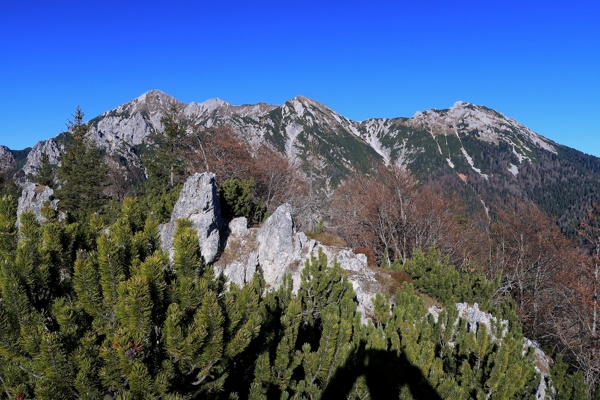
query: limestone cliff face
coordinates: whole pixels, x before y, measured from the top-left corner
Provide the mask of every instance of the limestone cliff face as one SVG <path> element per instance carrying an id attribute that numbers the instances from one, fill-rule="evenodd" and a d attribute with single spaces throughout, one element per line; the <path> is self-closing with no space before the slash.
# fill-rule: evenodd
<path id="1" fill-rule="evenodd" d="M 45 141 L 41 141 L 36 144 L 29 153 L 27 157 L 27 160 L 23 168 L 25 176 L 31 175 L 35 173 L 37 169 L 41 164 L 43 154 L 47 154 L 50 164 L 55 165 L 59 164 L 64 148 L 56 139 L 52 138 Z"/>
<path id="2" fill-rule="evenodd" d="M 14 167 L 15 163 L 15 159 L 9 148 L 0 144 L 0 174 L 6 173 Z"/>

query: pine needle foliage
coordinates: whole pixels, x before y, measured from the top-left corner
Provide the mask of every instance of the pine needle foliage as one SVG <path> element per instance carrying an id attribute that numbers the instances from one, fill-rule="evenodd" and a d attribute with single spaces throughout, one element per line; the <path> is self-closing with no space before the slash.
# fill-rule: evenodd
<path id="1" fill-rule="evenodd" d="M 523 352 L 523 338 L 518 323 L 468 326 L 451 303 L 435 319 L 428 312 L 424 293 L 443 295 L 448 303 L 457 299 L 486 299 L 489 287 L 469 281 L 463 286 L 456 283 L 455 273 L 443 270 L 451 266 L 418 255 L 412 260 L 415 286 L 405 283 L 394 295 L 382 294 L 373 299 L 374 315 L 362 316 L 357 310 L 356 296 L 342 268 L 320 251 L 305 264 L 297 293 L 288 275 L 278 289 L 267 292 L 260 271 L 243 288 L 216 276 L 212 266 L 204 264 L 196 233 L 188 221 L 178 221 L 175 235 L 173 261 L 158 247 L 158 227 L 153 215 L 146 215 L 134 199 L 126 200 L 116 220 L 107 227 L 88 215 L 82 221 L 60 221 L 48 211 L 46 220 L 39 224 L 32 213 L 22 213 L 17 231 L 14 202 L 8 197 L 1 197 L 0 208 L 0 399 L 120 398 L 211 399 L 324 398 L 530 399 L 538 382 L 531 353 Z M 581 376 L 569 374 L 559 363 L 553 372 L 561 398 L 576 398 L 582 391 Z M 438 272 L 453 284 L 435 289 L 431 275 Z"/>
<path id="2" fill-rule="evenodd" d="M 500 277 L 493 281 L 489 281 L 483 274 L 475 272 L 461 272 L 449 263 L 448 259 L 443 257 L 439 249 L 432 245 L 426 252 L 419 249 L 415 250 L 412 257 L 403 264 L 397 261 L 392 265 L 392 269 L 405 272 L 412 278 L 416 288 L 422 292 L 431 296 L 448 305 L 460 302 L 478 303 L 481 309 L 490 311 L 492 307 L 492 299 L 500 284 Z"/>

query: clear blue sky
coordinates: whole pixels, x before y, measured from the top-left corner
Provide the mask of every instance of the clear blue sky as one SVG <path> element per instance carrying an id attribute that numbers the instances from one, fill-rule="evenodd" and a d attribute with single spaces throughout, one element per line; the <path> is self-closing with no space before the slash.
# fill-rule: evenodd
<path id="1" fill-rule="evenodd" d="M 450 107 L 457 99 L 487 106 L 515 119 L 553 140 L 600 157 L 600 5 L 595 1 L 373 1 L 262 1 L 256 2 L 176 1 L 168 2 L 105 1 L 5 1 L 0 10 L 0 143 L 17 150 L 58 134 L 77 105 L 82 107 L 88 120 L 151 89 L 159 89 L 186 103 L 218 97 L 236 105 L 262 101 L 277 105 L 299 94 L 316 99 L 355 121 L 375 117 L 412 116 L 416 110 Z"/>

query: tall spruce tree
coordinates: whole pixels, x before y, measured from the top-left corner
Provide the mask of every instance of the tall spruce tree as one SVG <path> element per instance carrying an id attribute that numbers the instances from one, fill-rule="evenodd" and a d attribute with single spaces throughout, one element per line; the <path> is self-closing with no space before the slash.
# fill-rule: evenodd
<path id="1" fill-rule="evenodd" d="M 160 222 L 167 221 L 177 198 L 177 188 L 183 178 L 185 163 L 182 153 L 181 139 L 187 134 L 185 124 L 180 115 L 180 110 L 176 105 L 172 105 L 162 118 L 163 132 L 150 136 L 156 146 L 151 149 L 149 154 L 143 159 L 147 174 L 147 181 L 145 187 L 147 199 L 151 199 L 147 207 L 158 216 Z"/>
<path id="2" fill-rule="evenodd" d="M 79 218 L 87 217 L 90 213 L 101 212 L 107 201 L 102 191 L 106 184 L 108 169 L 98 148 L 85 137 L 89 127 L 83 123 L 84 114 L 79 106 L 73 115 L 74 120 L 69 122 L 65 143 L 66 149 L 57 172 L 61 187 L 55 192 L 60 201 L 58 208 Z"/>
<path id="3" fill-rule="evenodd" d="M 104 159 L 97 147 L 85 137 L 89 127 L 83 123 L 83 112 L 78 105 L 73 116 L 73 121 L 69 121 L 68 130 L 65 134 L 65 145 L 66 149 L 58 169 L 58 177 L 61 185 L 56 194 L 60 201 L 59 206 L 60 210 L 82 218 L 96 212 L 101 212 L 108 201 L 101 192 L 105 185 L 108 171 Z"/>

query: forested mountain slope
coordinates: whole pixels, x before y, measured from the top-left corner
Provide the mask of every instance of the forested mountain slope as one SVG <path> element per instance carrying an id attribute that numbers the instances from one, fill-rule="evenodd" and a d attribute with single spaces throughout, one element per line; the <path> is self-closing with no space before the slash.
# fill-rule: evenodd
<path id="1" fill-rule="evenodd" d="M 113 156 L 135 180 L 144 178 L 145 170 L 141 156 L 150 149 L 163 128 L 161 120 L 174 105 L 186 122 L 187 130 L 202 136 L 201 132 L 221 126 L 231 126 L 236 134 L 253 147 L 265 144 L 284 155 L 308 174 L 320 180 L 325 188 L 334 188 L 350 174 L 358 171 L 367 173 L 379 162 L 399 165 L 408 169 L 422 182 L 434 181 L 462 195 L 471 208 L 481 210 L 503 204 L 512 199 L 531 200 L 556 218 L 567 232 L 573 233 L 580 213 L 595 200 L 600 198 L 600 159 L 550 141 L 514 120 L 486 107 L 458 102 L 449 109 L 418 112 L 411 118 L 371 119 L 362 122 L 352 121 L 316 101 L 299 96 L 279 106 L 263 104 L 234 106 L 220 99 L 214 99 L 199 103 L 184 104 L 162 92 L 153 90 L 125 104 L 92 119 L 88 135 L 102 149 Z M 23 156 L 28 155 L 22 172 L 30 175 L 39 164 L 43 152 L 49 153 L 51 163 L 58 163 L 63 146 L 60 138 L 38 143 L 29 153 L 12 152 L 2 163 L 21 169 Z"/>

